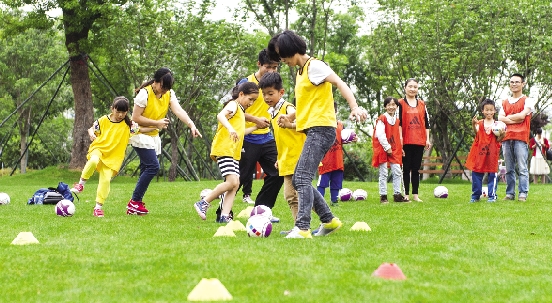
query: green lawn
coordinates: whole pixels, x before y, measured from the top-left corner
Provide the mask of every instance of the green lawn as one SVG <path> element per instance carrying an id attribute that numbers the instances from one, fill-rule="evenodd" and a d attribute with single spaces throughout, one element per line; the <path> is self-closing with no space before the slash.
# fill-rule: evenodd
<path id="1" fill-rule="evenodd" d="M 119 176 L 113 181 L 111 194 L 104 208 L 106 218 L 93 218 L 92 213 L 97 182 L 97 175 L 90 180 L 76 205 L 77 211 L 73 218 L 56 217 L 53 206 L 28 206 L 25 201 L 40 187 L 56 186 L 59 180 L 71 184 L 78 179 L 79 173 L 51 168 L 12 177 L 0 176 L 0 192 L 8 192 L 12 204 L 0 207 L 0 254 L 1 302 L 183 302 L 201 278 L 218 278 L 237 302 L 552 302 L 552 265 L 549 261 L 552 244 L 549 233 L 552 217 L 549 185 L 533 185 L 527 202 L 502 201 L 506 185 L 499 184 L 499 202 L 469 204 L 471 184 L 448 179 L 449 199 L 432 198 L 434 183 L 422 182 L 420 193 L 423 203 L 380 205 L 376 183 L 345 182 L 344 186 L 351 189 L 364 188 L 368 193 L 368 201 L 344 202 L 332 211 L 345 223 L 340 231 L 327 237 L 309 239 L 285 239 L 278 232 L 292 228 L 291 216 L 281 192 L 273 213 L 283 221 L 275 226 L 272 235 L 267 239 L 248 238 L 245 232 L 236 232 L 236 238 L 212 237 L 220 225 L 214 222 L 216 212 L 210 208 L 207 221 L 201 221 L 192 206 L 202 189 L 214 187 L 219 181 L 185 182 L 153 181 L 145 198 L 150 214 L 143 217 L 125 215 L 125 208 L 137 179 Z M 396 263 L 408 278 L 403 281 L 393 281 L 372 277 L 372 273 L 384 262 Z M 32 232 L 41 244 L 21 246 L 9 244 L 22 231 Z M 372 232 L 353 232 L 348 229 L 358 220 L 368 223 Z M 234 208 L 236 214 L 247 206 L 239 199 Z M 254 193 L 263 183 L 254 181 Z M 312 222 L 313 229 L 319 223 L 315 215 Z"/>

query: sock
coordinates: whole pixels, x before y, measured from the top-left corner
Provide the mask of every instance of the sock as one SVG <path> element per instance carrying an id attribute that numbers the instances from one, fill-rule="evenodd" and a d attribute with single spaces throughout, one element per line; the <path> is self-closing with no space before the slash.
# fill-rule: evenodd
<path id="1" fill-rule="evenodd" d="M 80 184 L 84 186 L 87 181 L 87 180 L 80 179 L 79 181 L 79 185 Z"/>
<path id="2" fill-rule="evenodd" d="M 223 217 L 229 217 L 229 213 L 227 214 L 225 214 L 221 213 L 221 217 L 225 216 Z"/>
<path id="3" fill-rule="evenodd" d="M 103 204 L 101 204 L 97 202 L 96 203 L 96 204 L 94 208 L 97 209 L 102 209 Z"/>

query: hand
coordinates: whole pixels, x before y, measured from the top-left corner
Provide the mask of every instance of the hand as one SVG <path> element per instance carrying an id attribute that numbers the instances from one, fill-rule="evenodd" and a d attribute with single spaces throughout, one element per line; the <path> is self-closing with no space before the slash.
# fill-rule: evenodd
<path id="1" fill-rule="evenodd" d="M 351 110 L 351 115 L 350 113 L 349 119 L 356 122 L 363 122 L 367 119 L 368 115 L 367 111 L 364 108 L 360 107 L 355 107 L 355 108 Z"/>
<path id="2" fill-rule="evenodd" d="M 478 123 L 478 119 L 477 115 L 478 117 L 477 113 L 472 119 L 472 124 L 474 125 Z"/>
<path id="3" fill-rule="evenodd" d="M 156 127 L 161 130 L 162 129 L 166 129 L 168 126 L 170 122 L 171 121 L 167 118 L 162 118 L 164 119 L 157 120 Z"/>
<path id="4" fill-rule="evenodd" d="M 280 116 L 277 123 L 282 128 L 286 128 L 286 125 L 292 124 L 288 116 L 286 115 L 280 115 Z"/>
<path id="5" fill-rule="evenodd" d="M 403 148 L 402 151 L 402 157 L 405 157 L 405 153 Z"/>
<path id="6" fill-rule="evenodd" d="M 388 155 L 392 155 L 392 148 L 389 148 L 389 149 L 385 151 Z"/>
<path id="7" fill-rule="evenodd" d="M 270 121 L 266 118 L 263 117 L 256 120 L 255 123 L 258 129 L 262 129 L 266 128 L 270 126 Z"/>
<path id="8" fill-rule="evenodd" d="M 229 131 L 230 135 L 230 139 L 231 138 L 233 142 L 237 142 L 239 139 L 236 131 L 232 129 L 233 130 Z"/>
<path id="9" fill-rule="evenodd" d="M 190 130 L 191 130 L 191 135 L 192 133 L 193 138 L 199 137 L 202 138 L 202 136 L 199 131 L 194 125 Z"/>
<path id="10" fill-rule="evenodd" d="M 89 137 L 91 141 L 93 141 L 97 138 L 96 137 L 95 133 L 91 133 L 93 134 L 89 134 Z"/>
<path id="11" fill-rule="evenodd" d="M 274 166 L 275 166 L 276 169 L 278 169 L 278 161 L 276 161 Z"/>
<path id="12" fill-rule="evenodd" d="M 431 144 L 429 140 L 427 140 L 425 146 L 425 150 L 429 150 L 431 148 Z"/>

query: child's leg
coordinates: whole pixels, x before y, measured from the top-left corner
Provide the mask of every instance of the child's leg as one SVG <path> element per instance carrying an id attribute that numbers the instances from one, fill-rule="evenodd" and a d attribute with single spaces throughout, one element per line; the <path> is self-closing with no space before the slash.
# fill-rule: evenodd
<path id="1" fill-rule="evenodd" d="M 295 222 L 297 216 L 298 208 L 298 196 L 297 192 L 293 186 L 292 181 L 292 179 L 293 175 L 286 175 L 288 176 L 284 176 L 284 196 L 290 208 L 291 212 L 294 222 Z"/>
<path id="2" fill-rule="evenodd" d="M 387 162 L 383 163 L 378 166 L 379 172 L 379 180 L 378 178 L 379 192 L 380 196 L 383 195 L 387 195 L 387 183 L 388 173 Z"/>
<path id="3" fill-rule="evenodd" d="M 498 179 L 496 176 L 496 173 L 488 173 L 488 187 L 487 185 L 488 191 L 488 199 L 489 201 L 493 201 L 497 199 L 496 193 L 498 182 L 497 183 Z"/>
<path id="4" fill-rule="evenodd" d="M 400 164 L 392 163 L 390 165 L 393 178 L 393 188 L 394 194 L 402 194 L 401 181 L 402 183 L 402 169 Z"/>
<path id="5" fill-rule="evenodd" d="M 222 207 L 221 216 L 229 216 L 230 212 L 232 209 L 234 201 L 234 198 L 239 187 L 240 182 L 239 179 L 239 175 L 231 174 L 232 175 L 227 175 L 226 178 L 225 182 L 230 189 L 226 191 L 224 198 Z"/>
<path id="6" fill-rule="evenodd" d="M 343 179 L 343 171 L 341 170 L 335 170 L 337 171 L 332 171 L 330 174 L 330 194 L 331 202 L 333 203 L 337 203 L 339 191 L 342 187 Z"/>
<path id="7" fill-rule="evenodd" d="M 96 199 L 96 203 L 98 207 L 101 207 L 108 196 L 110 191 L 110 182 L 114 172 L 113 170 L 104 165 L 100 164 L 99 167 L 99 180 Z"/>
<path id="8" fill-rule="evenodd" d="M 95 153 L 91 154 L 90 158 L 86 163 L 84 168 L 81 174 L 81 182 L 78 183 L 83 184 L 85 183 L 81 183 L 82 181 L 86 182 L 93 174 L 100 161 L 100 156 L 98 153 Z"/>
<path id="9" fill-rule="evenodd" d="M 330 183 L 330 173 L 326 173 L 319 175 L 319 177 L 317 185 L 317 189 L 319 193 L 323 196 L 325 196 L 325 188 L 329 187 Z"/>
<path id="10" fill-rule="evenodd" d="M 472 171 L 472 193 L 471 200 L 476 201 L 480 200 L 480 197 L 482 193 L 482 182 L 484 175 L 484 173 L 480 173 L 478 172 Z"/>

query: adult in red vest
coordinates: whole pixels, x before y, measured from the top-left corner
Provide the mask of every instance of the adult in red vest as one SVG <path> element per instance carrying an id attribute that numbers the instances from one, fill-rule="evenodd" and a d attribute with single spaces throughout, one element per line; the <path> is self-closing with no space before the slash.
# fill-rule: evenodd
<path id="1" fill-rule="evenodd" d="M 523 75 L 516 73 L 510 77 L 509 85 L 512 96 L 502 101 L 502 107 L 499 112 L 498 120 L 507 123 L 506 136 L 503 142 L 503 154 L 506 166 L 506 181 L 507 183 L 505 200 L 514 200 L 515 196 L 516 172 L 515 167 L 517 164 L 519 173 L 518 196 L 518 201 L 526 201 L 529 189 L 528 152 L 528 147 L 530 131 L 530 122 L 532 113 L 534 106 L 534 101 L 523 94 L 523 88 L 526 83 Z"/>
<path id="2" fill-rule="evenodd" d="M 403 139 L 403 148 L 404 152 L 403 161 L 403 181 L 405 189 L 405 198 L 409 200 L 410 183 L 412 183 L 412 201 L 423 202 L 418 196 L 419 180 L 419 171 L 424 151 L 424 149 L 429 149 L 431 145 L 429 141 L 429 122 L 427 110 L 424 101 L 418 98 L 418 80 L 411 78 L 405 81 L 405 97 L 399 100 L 399 109 L 400 129 Z"/>

